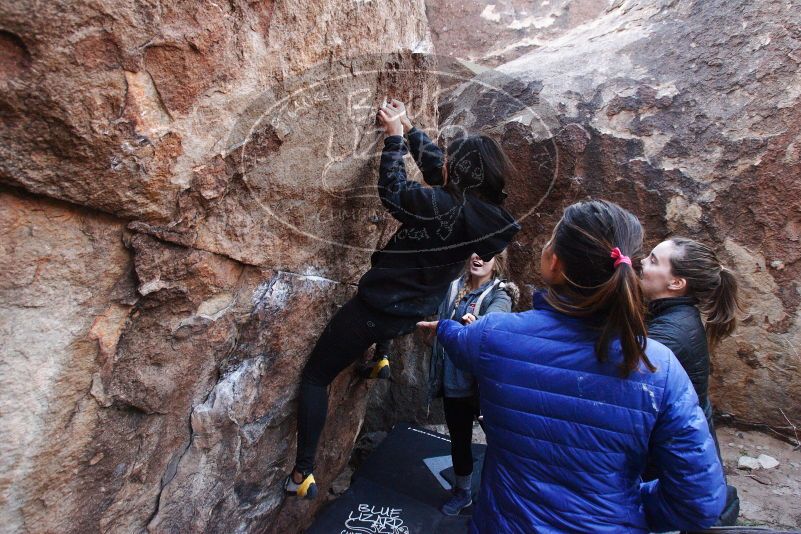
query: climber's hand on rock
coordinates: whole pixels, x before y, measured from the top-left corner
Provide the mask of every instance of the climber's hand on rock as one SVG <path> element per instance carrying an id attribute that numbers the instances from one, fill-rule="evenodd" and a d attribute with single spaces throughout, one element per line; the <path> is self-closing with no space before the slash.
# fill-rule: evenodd
<path id="1" fill-rule="evenodd" d="M 418 331 L 422 336 L 425 343 L 431 345 L 433 342 L 434 337 L 436 333 L 437 327 L 439 321 L 421 321 L 416 324 Z"/>
<path id="2" fill-rule="evenodd" d="M 413 128 L 413 126 L 408 116 L 408 111 L 404 103 L 396 99 L 391 99 L 390 105 L 396 110 L 400 112 L 400 120 L 402 125 L 404 129 L 404 133 L 406 133 Z"/>
<path id="3" fill-rule="evenodd" d="M 461 318 L 461 322 L 466 325 L 468 325 L 476 321 L 477 319 L 473 314 L 469 313 L 467 313 Z"/>
<path id="4" fill-rule="evenodd" d="M 398 135 L 403 135 L 404 130 L 400 120 L 401 112 L 397 107 L 393 107 L 392 103 L 384 103 L 378 112 L 378 119 L 379 123 L 383 128 L 387 136 Z"/>

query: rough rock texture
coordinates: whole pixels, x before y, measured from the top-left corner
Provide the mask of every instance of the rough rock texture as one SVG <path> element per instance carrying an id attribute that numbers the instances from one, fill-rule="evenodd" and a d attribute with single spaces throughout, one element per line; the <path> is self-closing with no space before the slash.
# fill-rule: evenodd
<path id="1" fill-rule="evenodd" d="M 28 502 L 27 512 L 39 516 L 52 513 L 53 507 L 68 506 L 73 497 L 64 491 L 81 463 L 88 465 L 94 454 L 91 433 L 100 408 L 88 393 L 99 361 L 113 354 L 124 323 L 133 303 L 129 300 L 131 260 L 120 238 L 125 224 L 106 215 L 48 200 L 1 192 L 0 197 L 0 231 L 3 237 L 0 270 L 2 358 L 0 364 L 0 501 L 3 523 L 8 532 L 21 531 L 24 527 L 22 507 Z M 99 480 L 92 494 L 94 499 L 102 498 Z"/>
<path id="2" fill-rule="evenodd" d="M 637 2 L 621 0 L 597 18 L 543 44 L 540 48 L 501 67 L 455 89 L 441 107 L 443 132 L 453 126 L 490 130 L 503 138 L 521 172 L 511 187 L 510 205 L 525 227 L 512 254 L 512 266 L 520 284 L 538 284 L 537 268 L 540 249 L 565 205 L 589 196 L 611 199 L 636 212 L 645 224 L 649 247 L 670 234 L 681 234 L 714 244 L 722 257 L 739 274 L 746 310 L 738 334 L 724 342 L 714 359 L 712 394 L 716 408 L 741 420 L 788 427 L 782 411 L 798 425 L 801 419 L 801 182 L 801 5 L 796 0 L 744 3 L 736 13 L 722 0 Z"/>
<path id="3" fill-rule="evenodd" d="M 428 377 L 431 349 L 415 334 L 395 339 L 390 348 L 390 356 L 392 376 L 391 381 L 380 381 L 369 391 L 366 416 L 363 429 L 364 433 L 390 430 L 398 422 L 411 422 L 423 425 L 445 422 L 441 399 L 434 399 L 429 403 Z"/>
<path id="4" fill-rule="evenodd" d="M 550 40 L 581 24 L 593 20 L 613 4 L 613 0 L 544 0 L 535 2 L 522 0 L 498 0 L 491 3 L 484 0 L 435 0 L 426 2 L 427 11 L 436 52 L 441 55 L 471 62 L 484 66 L 495 66 L 509 61 L 546 44 Z"/>
<path id="5" fill-rule="evenodd" d="M 295 401 L 299 371 L 327 320 L 354 292 L 353 284 L 369 264 L 369 254 L 393 229 L 375 194 L 376 149 L 382 138 L 373 125 L 375 106 L 386 93 L 405 98 L 414 93 L 419 124 L 434 125 L 436 83 L 428 77 L 430 42 L 421 0 L 341 0 L 194 2 L 171 1 L 134 3 L 106 0 L 91 2 L 5 2 L 0 9 L 0 297 L 0 518 L 5 532 L 294 532 L 304 528 L 319 503 L 283 502 L 282 483 L 295 455 Z M 333 384 L 330 416 L 319 458 L 319 481 L 323 494 L 347 461 L 362 422 L 367 388 L 347 372 Z"/>
<path id="6" fill-rule="evenodd" d="M 294 454 L 294 403 L 299 370 L 329 317 L 349 296 L 370 255 L 394 229 L 375 195 L 376 152 L 381 138 L 372 125 L 375 106 L 386 94 L 412 100 L 417 125 L 434 130 L 438 92 L 430 43 L 422 0 L 307 0 L 204 2 L 4 2 L 0 8 L 0 331 L 0 519 L 5 530 L 27 532 L 298 532 L 319 504 L 283 501 L 280 485 Z M 798 2 L 772 0 L 734 10 L 723 0 L 616 2 L 608 9 L 577 1 L 508 14 L 499 2 L 492 12 L 506 25 L 534 16 L 527 29 L 547 39 L 532 53 L 487 74 L 490 92 L 474 84 L 458 88 L 442 106 L 444 138 L 460 128 L 485 128 L 502 137 L 522 172 L 511 185 L 510 205 L 525 226 L 511 253 L 516 282 L 536 285 L 535 258 L 562 206 L 589 195 L 615 199 L 643 216 L 651 244 L 673 231 L 714 242 L 742 277 L 749 315 L 738 335 L 725 343 L 716 359 L 713 396 L 718 408 L 740 418 L 782 426 L 781 409 L 798 423 L 799 391 L 801 208 L 800 25 Z M 361 426 L 367 388 L 346 372 L 332 386 L 331 412 L 319 459 L 319 481 L 324 494 L 345 463 Z M 393 413 L 370 416 L 386 426 L 401 416 L 420 417 L 425 358 L 416 358 L 417 342 L 409 337 L 394 344 L 404 355 L 393 368 L 402 388 L 383 392 Z M 531 36 L 514 34 L 503 45 Z M 555 21 L 543 30 L 540 17 Z"/>

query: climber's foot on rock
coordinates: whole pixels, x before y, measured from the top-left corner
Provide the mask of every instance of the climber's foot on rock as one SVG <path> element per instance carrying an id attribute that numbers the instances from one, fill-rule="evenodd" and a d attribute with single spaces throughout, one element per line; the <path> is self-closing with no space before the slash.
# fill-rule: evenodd
<path id="1" fill-rule="evenodd" d="M 317 486 L 314 477 L 312 473 L 305 474 L 301 473 L 294 469 L 291 474 L 287 476 L 285 483 L 285 492 L 289 495 L 311 500 L 317 496 Z"/>
<path id="2" fill-rule="evenodd" d="M 391 374 L 388 356 L 384 355 L 378 359 L 362 364 L 358 371 L 359 376 L 368 379 L 390 379 Z"/>

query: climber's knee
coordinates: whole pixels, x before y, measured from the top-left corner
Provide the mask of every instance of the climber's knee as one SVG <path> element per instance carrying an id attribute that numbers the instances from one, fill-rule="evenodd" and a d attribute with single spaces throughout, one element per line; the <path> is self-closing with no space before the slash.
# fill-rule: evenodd
<path id="1" fill-rule="evenodd" d="M 301 375 L 301 384 L 322 387 L 328 387 L 335 377 L 329 377 L 319 366 L 313 365 L 310 361 L 304 368 Z"/>

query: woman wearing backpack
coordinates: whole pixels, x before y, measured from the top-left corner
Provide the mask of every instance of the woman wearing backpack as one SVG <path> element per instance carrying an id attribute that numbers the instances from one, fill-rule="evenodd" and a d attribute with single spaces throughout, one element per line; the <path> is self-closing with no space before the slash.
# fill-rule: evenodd
<path id="1" fill-rule="evenodd" d="M 472 504 L 471 488 L 473 467 L 472 444 L 473 421 L 479 416 L 478 390 L 475 381 L 471 375 L 455 366 L 441 345 L 435 340 L 432 349 L 429 377 L 429 402 L 435 397 L 442 396 L 446 422 L 451 440 L 451 449 L 455 480 L 451 498 L 440 508 L 445 515 L 458 515 L 460 511 Z M 486 263 L 475 253 L 467 262 L 464 274 L 452 282 L 438 312 L 439 319 L 453 319 L 465 324 L 471 324 L 480 317 L 495 312 L 510 312 L 519 299 L 519 291 L 516 285 L 504 279 L 507 267 L 507 255 L 505 250 Z"/>

